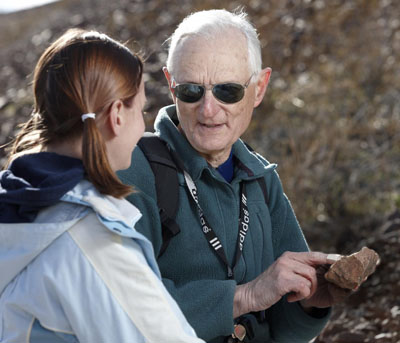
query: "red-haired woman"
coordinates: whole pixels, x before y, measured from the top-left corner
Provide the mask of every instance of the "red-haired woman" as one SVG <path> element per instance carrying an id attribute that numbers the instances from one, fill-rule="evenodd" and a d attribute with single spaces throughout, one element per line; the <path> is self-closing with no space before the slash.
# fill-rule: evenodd
<path id="1" fill-rule="evenodd" d="M 7 168 L 0 176 L 0 341 L 5 342 L 175 342 L 200 342 L 178 307 L 163 286 L 150 242 L 135 230 L 134 226 L 141 216 L 139 210 L 122 198 L 134 190 L 120 182 L 114 171 L 130 166 L 132 151 L 144 130 L 142 111 L 146 100 L 142 76 L 143 66 L 140 57 L 118 42 L 103 34 L 73 29 L 66 32 L 43 53 L 35 69 L 33 84 L 35 103 L 32 116 L 20 131 L 12 145 Z"/>

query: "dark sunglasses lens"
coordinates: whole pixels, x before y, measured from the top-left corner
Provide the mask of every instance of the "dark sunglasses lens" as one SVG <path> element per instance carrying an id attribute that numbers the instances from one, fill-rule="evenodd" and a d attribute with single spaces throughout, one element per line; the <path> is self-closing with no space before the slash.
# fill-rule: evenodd
<path id="1" fill-rule="evenodd" d="M 204 93 L 204 88 L 198 85 L 192 84 L 180 84 L 182 85 L 177 85 L 174 90 L 175 96 L 182 101 L 190 103 L 198 102 L 196 101 L 200 100 Z"/>
<path id="2" fill-rule="evenodd" d="M 212 91 L 215 97 L 221 101 L 225 103 L 235 103 L 239 101 L 243 98 L 245 89 L 242 85 L 233 83 L 226 83 L 224 84 L 219 84 L 214 86 Z"/>

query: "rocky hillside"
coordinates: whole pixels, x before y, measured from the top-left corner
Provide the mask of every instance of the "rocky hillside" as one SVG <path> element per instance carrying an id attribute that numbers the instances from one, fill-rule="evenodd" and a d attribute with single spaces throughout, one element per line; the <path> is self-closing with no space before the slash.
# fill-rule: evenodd
<path id="1" fill-rule="evenodd" d="M 245 138 L 254 148 L 279 166 L 278 170 L 287 194 L 292 202 L 312 249 L 349 254 L 366 245 L 378 251 L 382 260 L 377 271 L 346 304 L 335 309 L 333 319 L 317 342 L 400 342 L 400 239 L 399 216 L 400 196 L 400 2 L 393 0 L 233 0 L 115 0 L 64 0 L 39 8 L 0 16 L 0 145 L 8 141 L 16 131 L 16 125 L 29 117 L 32 106 L 30 84 L 32 71 L 40 53 L 67 28 L 75 26 L 103 31 L 139 50 L 146 56 L 147 125 L 149 130 L 159 107 L 168 104 L 170 100 L 161 70 L 166 58 L 166 40 L 181 19 L 192 11 L 213 8 L 234 9 L 242 4 L 259 31 L 263 49 L 264 65 L 272 67 L 273 75 L 266 98 L 256 111 L 251 125 Z M 5 148 L 0 150 L 0 166 L 5 162 Z"/>
<path id="2" fill-rule="evenodd" d="M 383 342 L 400 343 L 400 266 L 399 262 L 400 254 L 400 211 L 395 211 L 377 231 L 375 235 L 360 242 L 358 248 L 365 246 L 372 248 L 380 255 L 381 261 L 375 272 L 360 288 L 357 292 L 350 296 L 346 303 L 336 306 L 334 310 L 332 320 L 314 343 L 363 343 L 367 342 L 376 343 Z"/>

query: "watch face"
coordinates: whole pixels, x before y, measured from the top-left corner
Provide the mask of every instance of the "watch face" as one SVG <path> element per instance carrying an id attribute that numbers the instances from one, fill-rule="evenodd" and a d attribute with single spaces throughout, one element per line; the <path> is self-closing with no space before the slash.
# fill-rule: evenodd
<path id="1" fill-rule="evenodd" d="M 234 326 L 234 331 L 233 335 L 235 339 L 236 338 L 241 342 L 243 341 L 246 335 L 246 329 L 242 324 L 238 324 Z"/>

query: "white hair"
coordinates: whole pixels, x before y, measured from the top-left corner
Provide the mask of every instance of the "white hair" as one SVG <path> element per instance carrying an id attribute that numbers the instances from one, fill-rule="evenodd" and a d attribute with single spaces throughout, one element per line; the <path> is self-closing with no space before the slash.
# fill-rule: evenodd
<path id="1" fill-rule="evenodd" d="M 180 39 L 184 36 L 190 35 L 203 37 L 211 39 L 217 34 L 233 28 L 240 30 L 246 38 L 248 49 L 248 58 L 250 71 L 252 75 L 257 74 L 261 71 L 261 49 L 257 31 L 247 18 L 247 14 L 242 10 L 233 13 L 223 9 L 216 9 L 212 10 L 206 10 L 193 13 L 186 17 L 178 26 L 169 39 L 170 43 L 167 61 L 167 67 L 172 76 L 174 72 L 174 56 L 177 45 Z"/>

